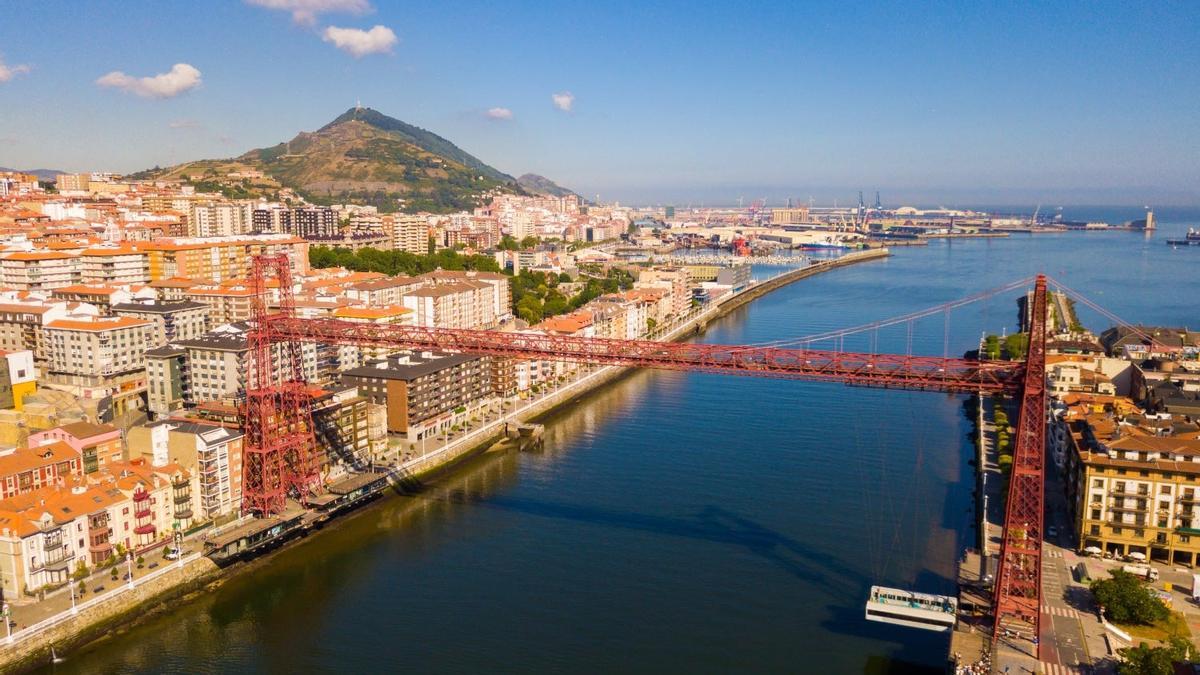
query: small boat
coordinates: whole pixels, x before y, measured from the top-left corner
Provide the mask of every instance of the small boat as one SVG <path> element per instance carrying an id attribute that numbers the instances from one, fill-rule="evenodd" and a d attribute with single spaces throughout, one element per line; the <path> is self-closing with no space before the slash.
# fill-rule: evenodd
<path id="1" fill-rule="evenodd" d="M 952 630 L 956 623 L 957 607 L 957 597 L 918 593 L 910 591 L 879 586 L 872 586 L 870 596 L 866 604 L 865 616 L 867 620 L 893 624 L 933 631 L 946 632 Z"/>
<path id="2" fill-rule="evenodd" d="M 62 663 L 65 659 L 57 656 L 55 649 L 53 645 L 51 645 L 52 658 L 51 661 L 53 664 Z"/>

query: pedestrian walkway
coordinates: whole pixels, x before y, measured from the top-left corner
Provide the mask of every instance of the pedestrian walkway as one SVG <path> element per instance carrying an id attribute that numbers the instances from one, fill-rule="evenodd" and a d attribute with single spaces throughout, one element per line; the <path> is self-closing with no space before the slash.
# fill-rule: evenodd
<path id="1" fill-rule="evenodd" d="M 1079 612 L 1071 608 L 1046 605 L 1042 605 L 1042 614 L 1049 615 L 1079 619 Z"/>

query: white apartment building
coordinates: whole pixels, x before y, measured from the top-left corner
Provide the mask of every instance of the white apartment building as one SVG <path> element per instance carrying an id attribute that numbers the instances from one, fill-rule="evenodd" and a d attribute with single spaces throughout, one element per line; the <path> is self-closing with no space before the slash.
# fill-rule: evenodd
<path id="1" fill-rule="evenodd" d="M 149 270 L 148 257 L 146 253 L 130 245 L 103 246 L 86 249 L 80 255 L 80 271 L 82 283 L 91 285 L 102 284 L 144 284 L 149 282 Z"/>
<path id="2" fill-rule="evenodd" d="M 384 217 L 383 222 L 385 231 L 390 227 L 393 249 L 405 251 L 418 255 L 428 254 L 428 242 L 430 234 L 430 229 L 426 217 L 406 214 L 395 214 Z"/>
<path id="3" fill-rule="evenodd" d="M 200 338 L 205 332 L 209 314 L 209 306 L 199 302 L 185 300 L 170 302 L 133 302 L 116 304 L 112 306 L 113 313 L 118 316 L 127 316 L 151 322 L 155 327 L 150 347 L 164 345 L 170 342 Z"/>
<path id="4" fill-rule="evenodd" d="M 145 351 L 153 345 L 153 323 L 139 319 L 117 316 L 60 319 L 48 322 L 44 330 L 47 367 L 46 386 L 64 390 L 82 398 L 97 399 L 111 396 L 115 413 L 120 414 L 140 403 L 138 397 L 146 389 Z"/>
<path id="5" fill-rule="evenodd" d="M 79 256 L 62 252 L 40 251 L 19 251 L 0 255 L 0 282 L 7 288 L 24 291 L 50 290 L 79 283 L 81 265 Z"/>
<path id="6" fill-rule="evenodd" d="M 495 327 L 498 321 L 494 307 L 493 290 L 490 284 L 474 281 L 465 281 L 456 283 L 445 283 L 413 290 L 402 298 L 403 305 L 414 313 L 413 317 L 414 325 L 431 327 L 465 329 L 486 329 Z"/>
<path id="7" fill-rule="evenodd" d="M 188 224 L 188 234 L 192 237 L 205 237 L 228 236 L 245 234 L 252 231 L 254 202 L 195 202 L 190 205 Z"/>

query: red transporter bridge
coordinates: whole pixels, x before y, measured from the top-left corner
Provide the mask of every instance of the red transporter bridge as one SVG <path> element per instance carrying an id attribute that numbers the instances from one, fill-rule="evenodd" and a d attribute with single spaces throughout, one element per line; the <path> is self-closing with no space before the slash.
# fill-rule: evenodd
<path id="1" fill-rule="evenodd" d="M 1030 306 L 1030 345 L 1025 363 L 761 346 L 724 345 L 590 338 L 493 331 L 463 330 L 357 323 L 331 319 L 303 319 L 296 317 L 288 256 L 258 256 L 251 277 L 254 290 L 253 327 L 249 336 L 252 365 L 242 417 L 245 431 L 243 492 L 245 510 L 264 516 L 282 512 L 290 495 L 303 501 L 320 487 L 319 469 L 313 453 L 316 446 L 310 390 L 303 376 L 301 346 L 307 342 L 420 350 L 442 350 L 525 359 L 538 359 L 842 383 L 852 385 L 959 393 L 1019 394 L 1022 400 L 995 596 L 996 637 L 1015 635 L 1030 639 L 1039 634 L 1041 549 L 1043 534 L 1043 479 L 1046 403 L 1045 378 L 1046 277 L 1037 276 Z M 273 277 L 278 283 L 278 312 L 268 312 L 267 285 Z"/>

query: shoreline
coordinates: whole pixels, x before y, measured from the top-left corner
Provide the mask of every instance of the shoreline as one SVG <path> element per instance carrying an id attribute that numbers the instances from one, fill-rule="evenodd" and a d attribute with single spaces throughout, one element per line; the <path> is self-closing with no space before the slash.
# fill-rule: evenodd
<path id="1" fill-rule="evenodd" d="M 270 562 L 277 553 L 299 544 L 342 517 L 358 515 L 377 502 L 389 498 L 388 491 L 399 493 L 420 488 L 452 472 L 459 465 L 495 447 L 509 424 L 526 424 L 551 417 L 567 405 L 576 403 L 638 369 L 630 366 L 602 366 L 482 428 L 468 433 L 455 442 L 405 464 L 390 473 L 388 483 L 368 499 L 320 526 L 280 541 L 256 555 L 221 566 L 203 554 L 167 571 L 153 582 L 141 584 L 120 595 L 110 597 L 26 639 L 7 645 L 0 657 L 0 672 L 24 672 L 50 663 L 52 646 L 58 655 L 77 650 L 123 632 L 172 609 L 198 595 Z M 664 334 L 662 341 L 680 341 L 704 332 L 710 323 L 761 297 L 791 283 L 835 269 L 891 256 L 885 247 L 852 252 L 836 259 L 818 261 L 808 267 L 793 269 L 753 285 L 735 295 L 727 296 Z"/>

